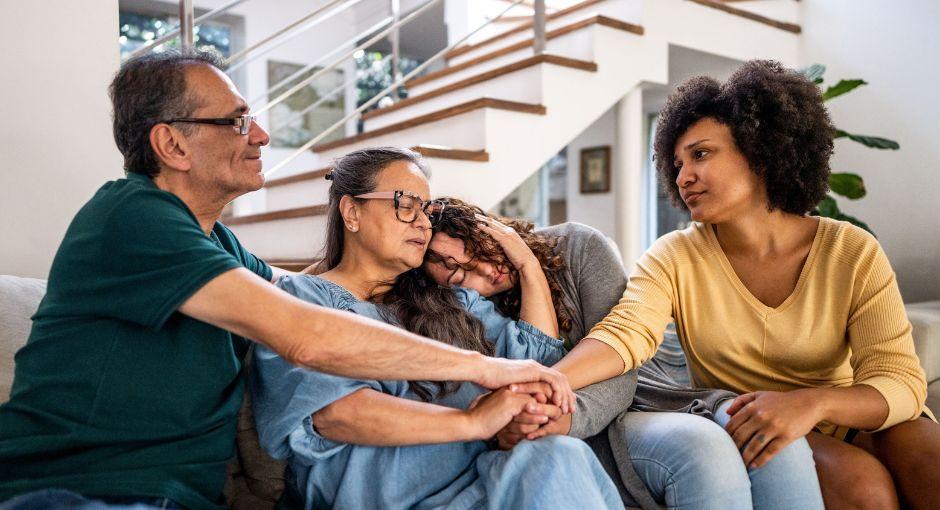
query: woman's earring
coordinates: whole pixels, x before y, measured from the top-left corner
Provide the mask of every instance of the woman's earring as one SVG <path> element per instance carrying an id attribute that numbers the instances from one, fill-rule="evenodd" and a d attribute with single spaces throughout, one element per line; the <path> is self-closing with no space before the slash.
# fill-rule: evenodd
<path id="1" fill-rule="evenodd" d="M 357 232 L 358 230 L 358 226 L 347 224 L 346 227 L 352 232 Z"/>

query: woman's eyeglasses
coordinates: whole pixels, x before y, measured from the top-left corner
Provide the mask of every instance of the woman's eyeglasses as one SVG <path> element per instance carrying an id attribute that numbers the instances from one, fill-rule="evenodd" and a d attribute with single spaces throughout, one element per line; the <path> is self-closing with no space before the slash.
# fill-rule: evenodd
<path id="1" fill-rule="evenodd" d="M 440 219 L 445 206 L 445 202 L 441 200 L 434 200 L 422 201 L 419 196 L 411 192 L 399 190 L 397 191 L 388 191 L 367 193 L 353 196 L 354 198 L 363 199 L 388 199 L 394 201 L 397 220 L 407 223 L 412 223 L 417 219 L 419 211 L 423 212 L 432 225 L 436 224 Z"/>

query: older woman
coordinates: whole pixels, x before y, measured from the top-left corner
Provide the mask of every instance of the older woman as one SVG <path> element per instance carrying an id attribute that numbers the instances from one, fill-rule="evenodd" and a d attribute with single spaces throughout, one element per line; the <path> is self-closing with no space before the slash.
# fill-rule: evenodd
<path id="1" fill-rule="evenodd" d="M 689 209 L 695 224 L 662 237 L 639 260 L 621 301 L 560 364 L 575 386 L 607 378 L 644 363 L 654 355 L 669 321 L 675 320 L 695 385 L 728 389 L 743 394 L 718 415 L 751 469 L 763 466 L 791 443 L 806 438 L 812 448 L 827 508 L 897 508 L 898 498 L 914 508 L 926 508 L 940 501 L 940 471 L 933 467 L 940 454 L 940 428 L 925 408 L 926 380 L 914 351 L 911 333 L 893 271 L 875 237 L 850 223 L 807 215 L 826 195 L 834 130 L 817 87 L 797 73 L 765 60 L 743 64 L 724 84 L 705 77 L 694 78 L 678 88 L 662 111 L 655 142 L 655 159 L 662 182 L 676 203 Z"/>
<path id="2" fill-rule="evenodd" d="M 537 413 L 551 399 L 565 413 L 573 403 L 573 394 L 543 388 L 531 394 L 507 388 L 490 393 L 473 384 L 356 380 L 295 368 L 268 349 L 257 350 L 253 383 L 255 414 L 262 446 L 275 457 L 289 459 L 292 487 L 306 508 L 615 508 L 621 505 L 616 489 L 586 444 L 571 438 L 546 438 L 510 452 L 491 450 L 486 441 L 524 409 Z M 517 323 L 502 316 L 476 292 L 443 288 L 426 279 L 420 268 L 431 233 L 431 222 L 440 214 L 441 203 L 432 202 L 421 156 L 405 149 L 379 148 L 354 152 L 340 159 L 333 166 L 327 241 L 321 274 L 283 278 L 277 285 L 301 299 L 381 320 L 448 343 L 489 355 L 518 359 L 529 358 L 550 365 L 564 354 L 554 321 L 542 313 L 524 314 Z"/>

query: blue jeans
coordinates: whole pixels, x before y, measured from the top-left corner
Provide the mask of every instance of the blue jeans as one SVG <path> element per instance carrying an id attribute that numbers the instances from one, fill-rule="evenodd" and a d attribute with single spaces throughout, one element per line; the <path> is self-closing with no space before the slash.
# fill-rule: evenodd
<path id="1" fill-rule="evenodd" d="M 99 499 L 90 499 L 77 493 L 63 489 L 51 488 L 22 494 L 4 502 L 0 502 L 0 510 L 145 510 L 182 509 L 183 507 L 166 498 L 111 497 Z"/>
<path id="2" fill-rule="evenodd" d="M 736 445 L 723 427 L 730 418 L 724 410 L 732 403 L 729 399 L 719 407 L 715 422 L 699 416 L 681 413 L 630 412 L 625 419 L 628 447 L 635 470 L 656 500 L 672 509 L 824 509 L 811 449 L 804 438 L 789 445 L 761 469 L 746 469 Z"/>

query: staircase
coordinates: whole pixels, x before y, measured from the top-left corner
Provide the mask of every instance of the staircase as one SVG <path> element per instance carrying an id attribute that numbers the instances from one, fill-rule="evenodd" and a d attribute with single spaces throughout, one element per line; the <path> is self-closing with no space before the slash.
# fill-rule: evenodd
<path id="1" fill-rule="evenodd" d="M 678 45 L 736 59 L 771 58 L 796 66 L 799 26 L 769 18 L 731 5 L 773 3 L 775 9 L 789 9 L 789 18 L 796 19 L 797 8 L 795 0 L 762 0 L 729 3 L 710 0 L 588 0 L 546 16 L 546 51 L 534 56 L 532 22 L 525 19 L 498 27 L 499 31 L 480 41 L 451 50 L 444 68 L 407 82 L 408 98 L 363 115 L 364 133 L 312 147 L 320 168 L 277 176 L 263 187 L 265 212 L 223 219 L 249 249 L 262 258 L 293 269 L 306 264 L 319 252 L 325 229 L 328 182 L 324 179 L 330 161 L 352 150 L 377 145 L 411 146 L 426 157 L 432 169 L 431 194 L 459 196 L 486 209 L 496 204 L 633 89 L 648 83 L 668 84 L 668 47 Z"/>

